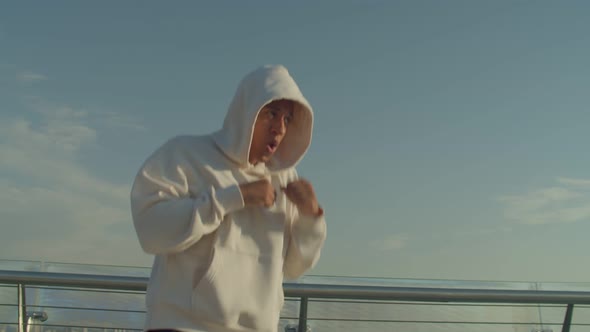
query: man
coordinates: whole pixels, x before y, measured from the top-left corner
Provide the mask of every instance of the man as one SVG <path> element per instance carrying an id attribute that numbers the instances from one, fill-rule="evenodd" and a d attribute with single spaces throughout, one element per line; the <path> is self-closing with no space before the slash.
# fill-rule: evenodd
<path id="1" fill-rule="evenodd" d="M 284 66 L 264 66 L 248 74 L 240 83 L 228 111 L 222 129 L 209 135 L 175 137 L 156 150 L 144 163 L 136 176 L 131 193 L 131 206 L 135 229 L 144 251 L 155 256 L 146 299 L 147 309 L 146 330 L 166 329 L 209 332 L 276 331 L 283 302 L 283 278 L 295 279 L 317 264 L 326 236 L 326 223 L 312 186 L 308 181 L 298 178 L 295 168 L 312 142 L 313 110 Z"/>

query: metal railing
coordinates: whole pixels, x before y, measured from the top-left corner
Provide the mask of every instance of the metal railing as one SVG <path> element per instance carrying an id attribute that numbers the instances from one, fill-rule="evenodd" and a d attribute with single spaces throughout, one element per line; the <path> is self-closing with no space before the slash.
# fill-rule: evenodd
<path id="1" fill-rule="evenodd" d="M 567 305 L 561 328 L 561 332 L 569 332 L 571 325 L 575 305 L 590 305 L 590 291 L 517 290 L 448 288 L 371 286 L 351 285 L 336 285 L 293 283 L 284 283 L 285 297 L 300 298 L 298 322 L 299 331 L 305 331 L 307 325 L 308 303 L 311 299 L 367 300 L 380 301 L 403 301 L 437 303 L 478 303 L 539 304 Z M 26 287 L 37 286 L 55 286 L 69 288 L 77 288 L 128 291 L 145 291 L 147 286 L 148 278 L 142 277 L 115 276 L 62 273 L 14 271 L 6 271 L 0 270 L 0 284 L 15 285 L 18 291 L 18 332 L 27 332 L 27 318 Z M 37 317 L 48 318 L 42 313 L 36 312 Z"/>

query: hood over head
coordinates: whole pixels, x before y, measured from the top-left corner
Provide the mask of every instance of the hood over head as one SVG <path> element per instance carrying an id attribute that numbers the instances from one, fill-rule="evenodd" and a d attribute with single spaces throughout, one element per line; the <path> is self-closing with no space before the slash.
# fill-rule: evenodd
<path id="1" fill-rule="evenodd" d="M 254 126 L 259 111 L 271 101 L 284 99 L 294 101 L 294 117 L 287 130 L 286 135 L 271 159 L 266 165 L 271 171 L 278 171 L 293 167 L 301 160 L 309 147 L 311 142 L 313 125 L 313 110 L 286 68 L 281 65 L 266 65 L 251 72 L 242 79 L 231 102 L 221 130 L 213 134 L 214 140 L 221 150 L 231 159 L 242 167 L 250 167 L 248 159 Z"/>

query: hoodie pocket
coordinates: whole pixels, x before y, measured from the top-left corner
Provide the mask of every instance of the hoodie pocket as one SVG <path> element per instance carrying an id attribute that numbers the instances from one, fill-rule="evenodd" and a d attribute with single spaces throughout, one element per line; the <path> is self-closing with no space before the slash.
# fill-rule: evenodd
<path id="1" fill-rule="evenodd" d="M 282 256 L 258 256 L 216 247 L 211 265 L 192 293 L 192 307 L 194 314 L 206 321 L 229 328 L 240 329 L 250 329 L 258 331 L 276 331 L 281 308 L 284 302 L 282 284 Z"/>

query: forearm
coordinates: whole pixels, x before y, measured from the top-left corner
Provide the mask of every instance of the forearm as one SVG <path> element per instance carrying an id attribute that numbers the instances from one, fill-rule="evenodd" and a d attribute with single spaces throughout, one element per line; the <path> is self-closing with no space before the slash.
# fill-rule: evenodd
<path id="1" fill-rule="evenodd" d="M 234 186 L 217 190 L 212 188 L 207 192 L 202 193 L 196 197 L 168 197 L 162 200 L 159 193 L 155 193 L 148 197 L 142 196 L 132 199 L 132 211 L 134 224 L 142 249 L 147 253 L 156 254 L 180 252 L 191 246 L 204 236 L 213 232 L 217 229 L 227 214 L 243 207 L 243 202 L 238 186 Z"/>
<path id="2" fill-rule="evenodd" d="M 327 228 L 325 219 L 323 215 L 317 216 L 300 216 L 293 221 L 290 231 L 289 243 L 285 259 L 284 268 L 285 277 L 289 279 L 296 279 L 315 266 L 319 259 L 327 234 Z"/>

